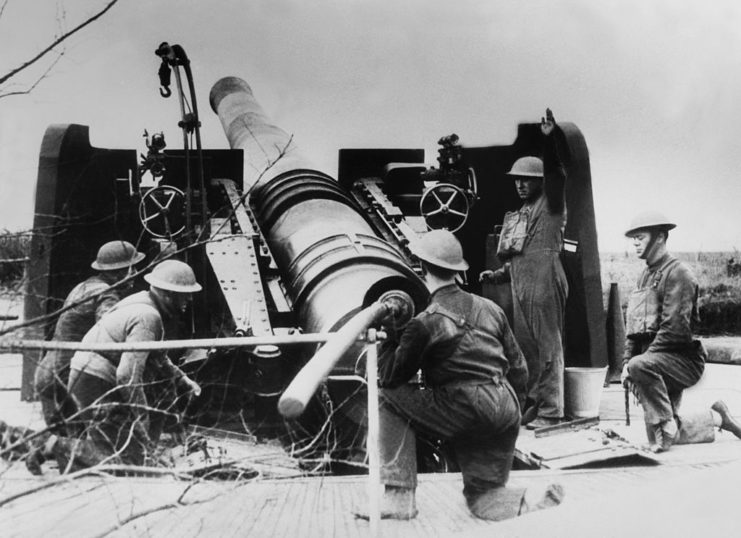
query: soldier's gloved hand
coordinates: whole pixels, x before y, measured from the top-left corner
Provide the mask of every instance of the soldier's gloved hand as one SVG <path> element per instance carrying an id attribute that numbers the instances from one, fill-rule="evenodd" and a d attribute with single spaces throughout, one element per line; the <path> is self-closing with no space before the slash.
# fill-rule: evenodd
<path id="1" fill-rule="evenodd" d="M 486 270 L 480 273 L 479 278 L 479 282 L 489 281 L 495 284 L 499 284 L 503 283 L 507 281 L 507 277 L 506 273 L 503 268 L 501 268 L 494 271 L 490 270 Z"/>
<path id="2" fill-rule="evenodd" d="M 385 338 L 383 342 L 398 342 L 399 338 L 399 334 L 404 330 L 402 329 L 401 331 L 397 329 L 391 324 L 382 324 L 379 330 L 385 333 Z"/>
<path id="3" fill-rule="evenodd" d="M 187 375 L 182 377 L 182 382 L 188 392 L 190 397 L 197 397 L 201 395 L 202 390 L 199 384 L 187 376 Z"/>
<path id="4" fill-rule="evenodd" d="M 550 135 L 553 131 L 556 125 L 555 119 L 554 119 L 552 111 L 548 107 L 546 110 L 546 116 L 541 118 L 541 132 L 546 136 Z"/>
<path id="5" fill-rule="evenodd" d="M 626 388 L 630 388 L 630 379 L 628 371 L 628 366 L 629 365 L 625 364 L 622 369 L 620 379 L 622 386 Z"/>
<path id="6" fill-rule="evenodd" d="M 479 279 L 478 277 L 479 282 L 482 282 L 493 279 L 494 271 L 490 270 L 483 270 L 479 275 Z"/>

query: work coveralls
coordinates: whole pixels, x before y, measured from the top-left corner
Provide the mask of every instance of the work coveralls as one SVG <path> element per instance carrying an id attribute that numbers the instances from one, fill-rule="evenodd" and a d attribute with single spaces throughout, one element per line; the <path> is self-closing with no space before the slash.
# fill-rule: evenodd
<path id="1" fill-rule="evenodd" d="M 511 280 L 513 308 L 513 331 L 527 362 L 529 374 L 528 393 L 529 399 L 539 405 L 538 417 L 559 418 L 564 417 L 564 391 L 563 378 L 564 366 L 563 333 L 565 306 L 568 293 L 568 284 L 561 260 L 564 230 L 566 222 L 566 209 L 564 191 L 566 175 L 556 150 L 554 136 L 547 136 L 545 140 L 543 157 L 544 181 L 542 192 L 536 199 L 524 203 L 518 212 L 511 212 L 505 215 L 505 230 L 507 219 L 517 219 L 523 232 L 521 252 L 515 254 L 501 255 L 505 277 Z"/>
<path id="2" fill-rule="evenodd" d="M 379 378 L 382 385 L 380 419 L 381 480 L 385 485 L 416 488 L 416 433 L 447 441 L 452 448 L 463 477 L 465 497 L 472 512 L 480 516 L 481 499 L 486 496 L 489 519 L 504 519 L 518 515 L 524 491 L 506 488 L 520 422 L 520 402 L 524 401 L 527 377 L 527 367 L 503 311 L 491 301 L 465 292 L 453 284 L 439 289 L 432 295 L 429 307 L 413 319 L 404 330 L 397 343 L 395 337 L 384 343 L 379 359 Z M 421 368 L 424 381 L 424 387 L 408 383 Z"/>
<path id="3" fill-rule="evenodd" d="M 150 427 L 150 416 L 157 404 L 152 401 L 152 392 L 145 392 L 145 385 L 156 369 L 158 378 L 165 374 L 172 380 L 179 381 L 185 374 L 163 354 L 145 351 L 137 352 L 93 352 L 79 351 L 73 356 L 68 389 L 83 410 L 78 421 L 85 426 L 78 438 L 58 438 L 51 449 L 59 464 L 61 470 L 82 468 L 104 462 L 111 463 L 144 464 L 150 442 L 156 441 L 159 432 L 153 432 Z M 158 341 L 164 339 L 165 329 L 162 314 L 163 310 L 150 292 L 143 291 L 122 300 L 93 326 L 83 339 L 83 343 L 110 343 Z"/>
<path id="4" fill-rule="evenodd" d="M 93 325 L 122 298 L 120 289 L 111 289 L 109 284 L 96 274 L 75 286 L 64 301 L 63 309 L 75 304 L 82 303 L 61 313 L 54 329 L 53 340 L 79 342 Z M 47 425 L 51 425 L 69 417 L 77 410 L 66 389 L 69 376 L 70 362 L 74 354 L 74 350 L 49 350 L 37 366 L 34 378 L 34 386 L 41 402 L 44 418 Z M 66 432 L 65 426 L 56 426 L 55 431 L 62 433 Z"/>
<path id="5" fill-rule="evenodd" d="M 676 418 L 679 429 L 675 444 L 710 442 L 714 441 L 714 428 L 710 410 L 692 415 L 677 416 L 683 390 L 697 383 L 703 375 L 706 353 L 700 341 L 693 338 L 692 327 L 699 319 L 697 308 L 698 286 L 696 279 L 689 268 L 667 253 L 660 259 L 645 268 L 638 280 L 636 289 L 630 294 L 626 316 L 626 338 L 623 365 L 627 364 L 628 374 L 644 410 L 644 418 L 650 442 L 654 442 L 654 427 L 663 422 Z"/>

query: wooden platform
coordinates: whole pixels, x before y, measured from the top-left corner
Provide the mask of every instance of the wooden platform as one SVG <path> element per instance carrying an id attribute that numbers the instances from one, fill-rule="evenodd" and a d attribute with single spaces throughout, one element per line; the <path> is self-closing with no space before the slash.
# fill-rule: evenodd
<path id="1" fill-rule="evenodd" d="M 598 426 L 544 438 L 536 439 L 533 432 L 523 429 L 517 443 L 518 459 L 550 469 L 564 469 L 580 467 L 587 465 L 641 465 L 664 464 L 668 462 L 688 464 L 730 461 L 741 454 L 741 446 L 733 435 L 721 431 L 716 434 L 716 442 L 711 444 L 675 447 L 667 453 L 656 455 L 639 450 L 647 444 L 642 409 L 631 395 L 629 402 L 630 426 L 626 426 L 623 388 L 618 384 L 612 384 L 603 389 L 599 415 L 600 422 Z M 741 367 L 727 364 L 709 364 L 701 381 L 683 394 L 682 413 L 707 410 L 717 399 L 724 399 L 731 411 L 741 417 Z M 605 435 L 605 432 L 615 432 L 615 436 Z"/>
<path id="2" fill-rule="evenodd" d="M 209 536 L 362 537 L 370 535 L 368 522 L 354 518 L 352 508 L 364 506 L 366 495 L 366 476 L 294 478 L 296 472 L 286 472 L 283 478 L 268 478 L 269 472 L 254 480 L 216 481 L 182 481 L 171 476 L 123 478 L 106 475 L 91 475 L 70 480 L 53 472 L 39 478 L 30 476 L 22 464 L 4 465 L 0 461 L 0 535 L 25 537 L 48 536 L 74 537 L 99 536 Z M 511 486 L 540 487 L 556 481 L 565 488 L 566 498 L 562 506 L 500 523 L 484 522 L 471 517 L 464 503 L 459 473 L 422 475 L 417 496 L 419 516 L 411 522 L 381 521 L 380 536 L 544 536 L 552 537 L 693 536 L 737 536 L 740 530 L 737 502 L 741 495 L 741 441 L 721 431 L 713 444 L 675 446 L 668 453 L 656 455 L 656 462 L 573 470 L 512 471 Z M 701 382 L 684 395 L 683 410 L 705 409 L 718 398 L 724 399 L 735 414 L 741 417 L 741 367 L 728 364 L 709 364 Z M 0 419 L 34 428 L 43 424 L 38 404 L 20 402 L 20 355 L 0 355 Z M 600 427 L 610 428 L 637 445 L 645 442 L 641 409 L 630 400 L 631 427 L 625 427 L 623 388 L 613 384 L 604 390 L 600 410 Z M 518 446 L 526 447 L 533 434 L 523 429 Z"/>
<path id="3" fill-rule="evenodd" d="M 71 480 L 52 472 L 41 478 L 31 477 L 20 463 L 0 470 L 0 527 L 2 536 L 283 536 L 287 537 L 370 536 L 368 522 L 354 518 L 352 510 L 366 503 L 366 477 L 263 478 L 223 482 L 179 480 L 171 476 L 125 478 L 103 475 L 81 477 Z M 612 466 L 578 470 L 512 471 L 511 486 L 541 487 L 556 481 L 566 489 L 566 500 L 560 507 L 497 524 L 471 518 L 463 500 L 461 478 L 458 473 L 421 475 L 418 497 L 419 516 L 411 522 L 381 521 L 380 536 L 638 536 L 689 536 L 691 531 L 699 533 L 705 516 L 713 515 L 713 529 L 737 528 L 736 508 L 726 506 L 739 498 L 741 475 L 741 442 L 723 431 L 712 444 L 673 447 L 668 453 L 657 455 L 655 465 Z M 684 405 L 688 409 L 704 407 L 721 395 L 738 414 L 741 406 L 741 368 L 712 364 L 702 382 L 686 394 Z M 631 404 L 632 427 L 624 427 L 623 390 L 615 384 L 604 390 L 600 411 L 602 427 L 610 427 L 641 444 L 644 438 L 640 407 Z M 39 421 L 38 404 L 20 403 L 18 391 L 0 390 L 0 401 L 6 421 L 8 412 L 32 426 Z M 533 434 L 523 429 L 521 443 Z M 713 531 L 714 536 L 732 536 L 726 533 Z"/>
<path id="4" fill-rule="evenodd" d="M 90 477 L 69 481 L 59 479 L 31 480 L 18 476 L 18 468 L 5 471 L 0 488 L 0 524 L 4 536 L 275 536 L 288 537 L 369 536 L 368 522 L 353 517 L 352 508 L 364 504 L 365 484 L 363 477 L 335 477 L 283 480 L 262 480 L 244 483 L 184 482 L 168 478 L 134 478 Z M 568 535 L 551 532 L 554 521 L 563 531 L 567 530 L 563 518 L 567 512 L 579 517 L 571 520 L 571 527 L 585 526 L 589 520 L 603 530 L 595 534 L 569 534 L 575 536 L 621 536 L 619 522 L 626 517 L 617 499 L 632 499 L 631 510 L 639 509 L 634 500 L 642 498 L 657 511 L 665 504 L 689 495 L 698 499 L 736 484 L 741 475 L 741 466 L 736 462 L 682 464 L 575 471 L 513 471 L 511 486 L 539 487 L 552 482 L 559 482 L 566 489 L 566 500 L 558 508 L 537 514 L 530 514 L 509 522 L 491 523 L 472 518 L 464 505 L 459 474 L 421 475 L 417 498 L 419 516 L 411 522 L 381 521 L 381 536 L 420 536 L 483 535 L 495 532 L 500 536 Z M 49 487 L 6 502 L 13 495 L 40 485 Z M 671 520 L 675 526 L 682 517 L 697 517 L 696 510 L 685 514 L 674 513 Z M 695 484 L 691 491 L 682 487 L 667 491 L 672 482 Z M 698 489 L 697 484 L 706 484 L 712 476 L 712 488 Z M 651 491 L 661 491 L 664 497 L 653 500 Z M 525 527 L 539 534 L 518 534 Z M 646 536 L 661 536 L 665 534 L 642 534 Z M 502 525 L 510 530 L 503 534 Z"/>

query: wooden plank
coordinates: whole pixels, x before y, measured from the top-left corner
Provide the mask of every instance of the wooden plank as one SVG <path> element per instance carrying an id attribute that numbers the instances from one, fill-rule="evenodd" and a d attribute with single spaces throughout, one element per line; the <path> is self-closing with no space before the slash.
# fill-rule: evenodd
<path id="1" fill-rule="evenodd" d="M 54 487 L 3 505 L 0 511 L 0 527 L 6 536 L 97 536 L 107 530 L 115 530 L 111 536 L 225 536 L 352 537 L 369 536 L 368 522 L 354 518 L 351 508 L 365 499 L 365 476 L 321 477 L 286 480 L 266 480 L 247 483 L 203 482 L 197 484 L 165 478 L 86 478 Z M 414 521 L 381 521 L 380 535 L 385 537 L 446 536 L 495 532 L 500 525 L 476 519 L 469 514 L 461 493 L 462 483 L 460 473 L 420 475 L 417 496 L 419 515 Z M 561 483 L 566 490 L 569 504 L 578 505 L 617 487 L 641 486 L 660 483 L 670 478 L 707 471 L 708 464 L 692 465 L 664 465 L 572 471 L 551 470 L 537 471 L 513 471 L 509 485 L 513 487 L 531 487 L 553 482 Z M 175 503 L 186 488 L 190 488 L 181 506 L 154 511 L 143 517 L 127 520 L 147 511 Z M 27 479 L 28 486 L 42 484 L 45 479 Z M 734 462 L 711 465 L 716 468 L 731 467 Z"/>
<path id="2" fill-rule="evenodd" d="M 612 461 L 632 459 L 641 463 L 657 463 L 655 457 L 644 451 L 638 446 L 614 434 L 610 435 L 610 431 L 592 427 L 588 429 L 564 432 L 552 436 L 537 438 L 533 436 L 522 437 L 517 444 L 518 458 L 522 461 L 534 463 L 536 467 L 548 469 L 566 469 Z"/>
<path id="3" fill-rule="evenodd" d="M 597 429 L 591 429 L 572 432 L 566 432 L 559 435 L 555 435 L 545 438 L 535 438 L 527 446 L 530 453 L 537 458 L 543 460 L 553 459 L 572 454 L 594 451 L 605 447 L 611 442 Z"/>
<path id="4" fill-rule="evenodd" d="M 589 428 L 598 424 L 599 424 L 599 416 L 594 417 L 580 418 L 554 425 L 542 427 L 534 430 L 534 435 L 536 438 L 559 434 L 566 432 Z"/>
<path id="5" fill-rule="evenodd" d="M 590 452 L 570 455 L 560 458 L 547 461 L 543 466 L 552 469 L 569 469 L 610 461 L 616 464 L 629 464 L 630 462 L 644 464 L 652 464 L 657 465 L 660 463 L 647 452 L 628 446 L 613 446 L 600 449 Z"/>

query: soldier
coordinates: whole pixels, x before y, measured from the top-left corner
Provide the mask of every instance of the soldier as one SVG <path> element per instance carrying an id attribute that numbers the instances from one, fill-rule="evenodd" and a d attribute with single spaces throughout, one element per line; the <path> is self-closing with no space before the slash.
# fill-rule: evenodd
<path id="1" fill-rule="evenodd" d="M 199 385 L 182 372 L 165 354 L 145 351 L 105 352 L 100 353 L 79 351 L 72 358 L 68 389 L 81 410 L 80 419 L 87 425 L 81 439 L 75 439 L 50 435 L 26 459 L 27 468 L 36 475 L 41 472 L 40 465 L 46 457 L 55 456 L 61 472 L 87 467 L 106 461 L 142 465 L 159 433 L 150 428 L 150 411 L 154 411 L 146 396 L 145 387 L 148 372 L 155 370 L 168 372 L 170 377 L 185 391 L 194 396 L 201 394 Z M 89 330 L 82 343 L 111 343 L 154 342 L 164 339 L 166 326 L 182 315 L 188 307 L 193 293 L 201 289 L 191 268 L 185 263 L 174 260 L 167 260 L 160 263 L 144 277 L 150 286 L 149 290 L 136 293 L 119 302 Z"/>
<path id="2" fill-rule="evenodd" d="M 551 112 L 548 108 L 541 124 L 543 139 L 543 160 L 533 156 L 522 157 L 515 162 L 508 174 L 514 178 L 517 192 L 523 203 L 519 211 L 509 212 L 505 215 L 497 253 L 505 265 L 496 271 L 484 270 L 478 280 L 491 280 L 496 283 L 511 282 L 513 305 L 513 331 L 526 359 L 529 373 L 527 407 L 524 421 L 532 429 L 559 423 L 564 417 L 564 396 L 563 377 L 564 367 L 563 340 L 563 324 L 568 285 L 560 257 L 566 220 L 566 211 L 564 191 L 566 175 L 560 158 L 558 141 L 561 135 Z"/>
<path id="3" fill-rule="evenodd" d="M 679 417 L 678 412 L 683 390 L 697 383 L 703 374 L 706 354 L 701 342 L 693 337 L 692 327 L 699 319 L 697 307 L 698 283 L 690 269 L 668 253 L 666 245 L 669 231 L 676 226 L 659 212 L 646 212 L 635 217 L 625 235 L 632 239 L 638 257 L 647 263 L 638 280 L 636 288 L 630 295 L 626 315 L 626 339 L 621 382 L 633 389 L 644 410 L 644 418 L 651 450 L 658 453 L 668 450 L 672 444 L 710 442 L 714 440 L 714 426 L 730 431 L 741 439 L 741 427 L 733 418 L 724 402 L 716 401 L 709 411 Z"/>
<path id="4" fill-rule="evenodd" d="M 473 515 L 482 519 L 499 520 L 560 503 L 563 493 L 559 486 L 550 486 L 544 497 L 533 491 L 506 487 L 520 424 L 520 402 L 524 401 L 527 377 L 527 367 L 502 310 L 493 302 L 461 290 L 456 283 L 457 272 L 468 269 L 459 241 L 446 229 L 428 232 L 412 245 L 412 250 L 421 261 L 427 286 L 432 294 L 429 306 L 406 326 L 398 339 L 393 334 L 381 351 L 379 373 L 381 396 L 379 444 L 381 455 L 381 480 L 385 487 L 382 506 L 382 518 L 410 519 L 416 516 L 415 496 L 416 472 L 415 432 L 450 442 L 462 472 L 465 498 Z M 424 374 L 425 388 L 408 383 L 420 368 Z"/>
<path id="5" fill-rule="evenodd" d="M 137 251 L 133 245 L 126 241 L 116 240 L 105 243 L 98 251 L 96 259 L 90 265 L 97 273 L 75 286 L 68 295 L 62 308 L 67 309 L 60 314 L 54 330 L 53 340 L 79 342 L 92 326 L 131 289 L 131 285 L 110 287 L 128 276 L 132 268 L 145 258 L 144 254 Z M 61 434 L 66 432 L 64 421 L 76 412 L 76 408 L 66 389 L 69 375 L 70 361 L 75 351 L 71 350 L 51 350 L 46 353 L 36 369 L 34 380 L 34 386 L 41 402 L 43 414 L 46 424 Z"/>

